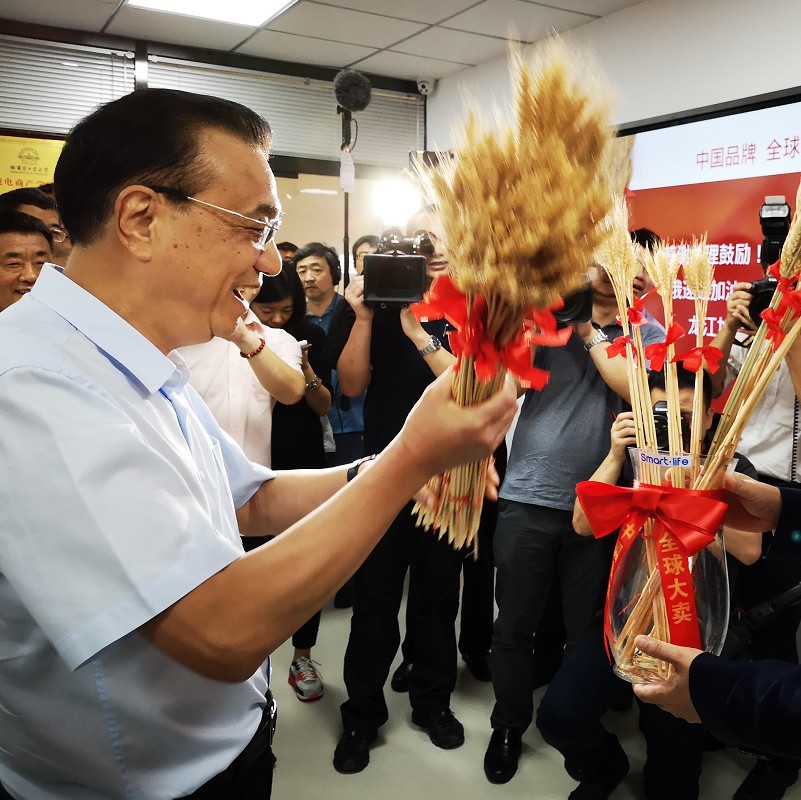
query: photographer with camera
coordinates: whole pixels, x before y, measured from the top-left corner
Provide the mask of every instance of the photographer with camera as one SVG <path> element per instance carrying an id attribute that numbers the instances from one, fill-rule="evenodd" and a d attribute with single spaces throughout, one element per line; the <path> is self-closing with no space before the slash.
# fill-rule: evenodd
<path id="1" fill-rule="evenodd" d="M 584 634 L 601 605 L 607 572 L 603 542 L 576 537 L 571 520 L 577 483 L 588 478 L 597 469 L 609 447 L 609 418 L 620 412 L 629 398 L 626 359 L 606 356 L 611 341 L 624 333 L 616 320 L 618 311 L 614 292 L 606 272 L 598 266 L 591 268 L 587 307 L 571 296 L 557 318 L 574 329 L 565 347 L 538 349 L 534 364 L 549 371 L 549 381 L 542 391 L 527 390 L 515 432 L 506 475 L 500 491 L 499 516 L 494 545 L 498 614 L 494 626 L 491 653 L 492 680 L 496 701 L 491 718 L 493 731 L 484 758 L 484 773 L 491 783 L 506 783 L 515 775 L 522 746 L 522 736 L 532 721 L 535 666 L 534 639 L 552 585 L 559 580 L 567 639 L 566 655 Z M 664 340 L 664 334 L 647 322 L 640 327 L 644 345 Z M 640 292 L 646 283 L 641 275 L 635 285 Z"/>
<path id="2" fill-rule="evenodd" d="M 608 710 L 631 701 L 632 685 L 616 676 L 605 650 L 602 619 L 597 619 L 561 666 L 542 699 L 537 714 L 537 725 L 544 739 L 563 755 L 566 772 L 581 784 L 570 797 L 599 800 L 609 797 L 628 772 L 629 762 L 618 738 L 602 726 L 602 717 Z M 646 741 L 645 796 L 648 800 L 691 800 L 698 797 L 698 785 L 706 736 L 704 729 L 676 718 L 655 706 L 640 704 L 639 727 Z M 636 446 L 633 412 L 625 411 L 617 415 L 611 429 L 611 445 L 607 456 L 589 480 L 628 487 L 633 485 L 633 472 L 628 456 L 628 448 Z M 727 528 L 725 541 L 731 586 L 740 563 L 753 563 L 760 556 L 760 535 Z M 649 377 L 650 397 L 653 409 L 660 449 L 667 449 L 666 398 L 664 372 L 652 372 Z M 695 374 L 677 365 L 684 449 L 691 452 L 690 437 L 695 380 Z M 586 515 L 577 499 L 573 511 L 573 527 L 580 536 L 592 536 Z M 701 434 L 703 438 L 712 421 L 710 377 L 704 375 L 704 417 Z M 755 478 L 756 470 L 739 454 L 735 454 L 737 471 Z"/>
<path id="3" fill-rule="evenodd" d="M 797 397 L 801 389 L 801 343 L 797 342 L 790 350 L 754 412 L 743 433 L 739 448 L 754 464 L 760 481 L 782 487 L 801 486 L 801 471 L 798 464 L 799 408 Z M 759 315 L 769 304 L 777 283 L 767 272 L 772 262 L 779 257 L 789 226 L 790 210 L 782 197 L 768 197 L 759 214 L 765 236 L 761 251 L 761 264 L 765 277 L 759 281 L 735 283 L 727 300 L 727 315 L 722 330 L 711 343 L 723 353 L 721 368 L 711 376 L 714 397 L 721 395 L 734 380 L 743 365 L 752 339 L 761 320 Z M 746 613 L 751 609 L 772 601 L 801 583 L 801 559 L 771 552 L 769 534 L 765 539 L 765 557 L 742 572 L 736 604 Z M 796 635 L 801 619 L 801 603 L 797 603 L 774 609 L 752 633 L 746 655 L 754 659 L 773 658 L 798 664 Z M 760 759 L 734 796 L 738 800 L 780 800 L 788 787 L 797 780 L 801 762 L 788 759 L 774 758 L 770 760 Z"/>
<path id="4" fill-rule="evenodd" d="M 343 731 L 332 760 L 339 773 L 356 773 L 369 764 L 369 749 L 389 715 L 383 689 L 400 642 L 399 615 L 406 572 L 411 572 L 409 593 L 415 620 L 413 666 L 408 676 L 412 722 L 426 731 L 434 745 L 447 750 L 460 747 L 464 741 L 463 727 L 450 710 L 450 698 L 457 681 L 455 623 L 458 608 L 461 561 L 466 557 L 432 532 L 417 528 L 410 504 L 402 510 L 356 574 L 353 613 L 343 672 L 349 699 L 341 706 Z M 426 213 L 416 218 L 418 234 L 411 240 L 399 233 L 390 246 L 393 251 L 423 251 L 425 257 L 410 261 L 394 253 L 367 257 L 363 274 L 352 278 L 331 327 L 331 341 L 341 343 L 337 365 L 342 391 L 353 397 L 366 390 L 364 412 L 366 453 L 380 451 L 402 426 L 407 415 L 427 386 L 456 361 L 448 350 L 445 320 L 420 323 L 400 298 L 413 302 L 417 290 L 447 269 L 447 259 L 437 235 L 434 216 Z M 365 303 L 365 285 L 376 299 Z M 425 275 L 417 273 L 417 265 L 424 267 Z M 372 259 L 380 259 L 374 272 Z"/>

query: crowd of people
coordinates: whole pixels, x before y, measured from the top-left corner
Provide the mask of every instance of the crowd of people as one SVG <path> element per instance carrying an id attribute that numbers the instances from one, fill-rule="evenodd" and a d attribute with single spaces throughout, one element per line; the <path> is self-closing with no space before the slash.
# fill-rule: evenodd
<path id="1" fill-rule="evenodd" d="M 621 332 L 614 293 L 604 270 L 589 266 L 591 314 L 563 321 L 572 331 L 565 347 L 538 349 L 534 361 L 551 375 L 541 392 L 508 385 L 492 400 L 469 409 L 456 406 L 449 389 L 453 364 L 446 320 L 420 322 L 406 305 L 375 306 L 364 300 L 364 258 L 380 249 L 378 235 L 363 235 L 351 247 L 355 272 L 344 282 L 338 252 L 326 243 L 275 242 L 282 211 L 268 160 L 271 130 L 262 118 L 233 102 L 168 90 L 141 90 L 102 107 L 78 125 L 67 140 L 52 185 L 0 194 L 0 406 L 13 422 L 0 432 L 5 474 L 0 501 L 0 598 L 4 627 L 0 649 L 0 796 L 19 798 L 267 798 L 270 793 L 275 709 L 270 688 L 270 652 L 290 637 L 294 651 L 285 673 L 299 701 L 318 701 L 326 691 L 314 649 L 325 603 L 352 610 L 343 671 L 346 696 L 332 767 L 344 775 L 363 771 L 388 712 L 385 689 L 408 693 L 412 721 L 441 750 L 462 746 L 465 732 L 451 706 L 460 655 L 474 680 L 491 683 L 496 702 L 488 709 L 483 773 L 493 785 L 512 781 L 521 757 L 523 736 L 533 721 L 577 783 L 572 800 L 605 800 L 630 770 L 626 752 L 600 721 L 606 709 L 630 707 L 633 689 L 613 674 L 604 650 L 600 617 L 611 561 L 610 541 L 592 538 L 574 488 L 583 479 L 631 485 L 625 452 L 634 442 L 625 364 L 605 352 Z M 801 484 L 797 455 L 801 346 L 793 347 L 742 441 L 738 470 L 774 488 L 771 495 L 737 483 L 745 512 L 727 528 L 733 605 L 746 613 L 801 582 L 800 554 L 770 545 L 796 502 L 788 490 Z M 677 679 L 662 688 L 635 689 L 647 752 L 644 789 L 648 800 L 697 798 L 704 750 L 732 744 L 758 749 L 717 706 L 701 710 L 685 652 L 667 648 Z M 415 525 L 412 502 L 427 479 L 447 466 L 493 454 L 476 560 Z M 711 403 L 736 373 L 753 329 L 747 284 L 736 285 L 729 299 L 726 323 L 716 341 L 729 365 L 706 379 L 704 434 L 713 422 Z M 737 800 L 779 800 L 799 776 L 799 747 L 771 744 L 733 797 Z M 776 611 L 737 658 L 773 658 L 795 665 L 801 603 Z M 410 220 L 410 229 L 427 233 L 427 283 L 448 269 L 447 251 L 433 207 Z M 694 376 L 679 372 L 683 412 L 691 416 Z M 654 319 L 641 326 L 645 344 L 662 341 L 666 330 Z M 644 228 L 631 233 L 642 249 L 655 246 L 657 235 Z M 651 373 L 652 402 L 665 396 L 664 376 Z M 516 409 L 522 397 L 507 464 L 505 435 Z M 705 659 L 705 682 L 728 669 Z M 639 296 L 650 287 L 644 268 L 634 283 Z M 25 460 L 35 460 L 41 480 L 31 483 Z M 537 710 L 533 691 L 546 682 L 548 687 Z"/>

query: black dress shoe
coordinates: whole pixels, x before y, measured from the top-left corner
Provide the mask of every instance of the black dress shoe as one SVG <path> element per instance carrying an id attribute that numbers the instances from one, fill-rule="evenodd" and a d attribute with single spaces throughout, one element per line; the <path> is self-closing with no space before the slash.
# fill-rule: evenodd
<path id="1" fill-rule="evenodd" d="M 733 796 L 733 800 L 781 800 L 789 787 L 797 781 L 799 773 L 798 768 L 798 762 L 778 758 L 770 761 L 759 760 L 740 786 Z"/>
<path id="2" fill-rule="evenodd" d="M 377 731 L 361 731 L 351 730 L 343 733 L 336 747 L 333 759 L 333 765 L 338 772 L 345 774 L 353 774 L 363 771 L 369 763 L 369 750 L 377 735 Z"/>
<path id="3" fill-rule="evenodd" d="M 462 725 L 448 708 L 440 711 L 424 714 L 416 711 L 412 711 L 412 722 L 425 730 L 433 744 L 443 749 L 455 749 L 464 744 L 464 730 Z"/>
<path id="4" fill-rule="evenodd" d="M 409 691 L 409 681 L 413 664 L 404 660 L 394 672 L 391 678 L 391 687 L 393 691 L 400 693 L 404 693 Z"/>
<path id="5" fill-rule="evenodd" d="M 629 762 L 622 748 L 618 744 L 613 751 L 608 754 L 601 772 L 588 777 L 584 777 L 568 770 L 572 777 L 580 780 L 579 784 L 568 796 L 568 800 L 608 800 L 618 785 L 624 780 L 629 770 Z"/>
<path id="6" fill-rule="evenodd" d="M 515 728 L 498 728 L 493 731 L 484 758 L 484 771 L 489 782 L 496 784 L 504 784 L 511 780 L 516 772 L 522 748 L 522 732 Z"/>
<path id="7" fill-rule="evenodd" d="M 490 654 L 489 651 L 479 651 L 474 653 L 470 653 L 466 652 L 462 654 L 462 658 L 472 676 L 477 680 L 483 682 L 490 682 L 492 678 L 489 658 Z"/>

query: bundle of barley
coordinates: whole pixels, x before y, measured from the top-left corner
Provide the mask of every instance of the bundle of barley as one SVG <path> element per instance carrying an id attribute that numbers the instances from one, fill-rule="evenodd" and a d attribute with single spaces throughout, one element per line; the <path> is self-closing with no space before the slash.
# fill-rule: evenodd
<path id="1" fill-rule="evenodd" d="M 631 324 L 631 319 L 639 323 L 639 315 L 634 296 L 634 281 L 639 271 L 637 256 L 638 247 L 631 239 L 628 223 L 628 209 L 622 193 L 614 196 L 612 208 L 603 224 L 605 236 L 595 252 L 595 261 L 607 272 L 615 294 L 623 333 L 622 341 L 613 352 L 622 347 L 621 354 L 625 354 L 632 407 L 635 411 L 635 427 L 638 447 L 656 447 L 656 437 L 650 405 L 644 352 L 638 324 Z"/>
<path id="2" fill-rule="evenodd" d="M 704 333 L 706 325 L 707 309 L 711 294 L 715 268 L 709 263 L 706 235 L 699 240 L 694 238 L 689 252 L 688 261 L 684 268 L 684 274 L 687 284 L 693 295 L 696 321 L 696 343 L 697 365 L 691 433 L 691 454 L 696 462 L 700 456 L 701 438 L 701 427 L 704 414 L 703 380 L 705 361 L 708 369 L 717 371 L 718 363 L 710 363 L 705 357 L 704 346 Z M 722 355 L 721 351 L 716 351 L 718 360 Z"/>
<path id="3" fill-rule="evenodd" d="M 452 281 L 464 295 L 472 333 L 477 332 L 500 354 L 526 332 L 525 318 L 531 309 L 546 309 L 584 284 L 593 251 L 603 236 L 600 223 L 609 211 L 610 199 L 605 166 L 611 133 L 604 93 L 586 85 L 586 75 L 579 72 L 584 59 L 558 42 L 550 42 L 537 68 L 518 55 L 513 56 L 515 92 L 514 124 L 495 134 L 480 123 L 475 112 L 469 117 L 454 159 L 424 173 L 429 195 L 435 199 L 448 248 Z M 457 547 L 473 544 L 481 511 L 486 463 L 453 470 L 430 484 L 439 499 L 435 509 L 419 509 L 418 523 L 435 527 Z M 453 393 L 459 403 L 472 404 L 499 390 L 508 368 L 500 360 L 490 380 L 476 377 L 474 352 L 460 352 Z"/>
<path id="4" fill-rule="evenodd" d="M 747 423 L 790 348 L 801 331 L 801 291 L 796 288 L 801 270 L 801 225 L 797 207 L 801 199 L 801 183 L 796 198 L 796 211 L 789 232 L 782 249 L 780 261 L 773 265 L 770 270 L 778 282 L 771 304 L 762 316 L 763 320 L 749 348 L 748 353 L 726 403 L 711 446 L 703 488 L 713 485 L 724 464 L 732 456 Z"/>

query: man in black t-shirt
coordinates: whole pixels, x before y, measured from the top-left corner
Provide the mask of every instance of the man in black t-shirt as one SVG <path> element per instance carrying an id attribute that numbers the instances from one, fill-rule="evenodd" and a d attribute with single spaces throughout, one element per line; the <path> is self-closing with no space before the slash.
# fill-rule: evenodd
<path id="1" fill-rule="evenodd" d="M 437 747 L 455 749 L 464 743 L 464 730 L 450 710 L 450 697 L 456 682 L 456 647 L 454 623 L 458 609 L 461 562 L 464 556 L 431 532 L 416 527 L 410 504 L 395 520 L 356 575 L 353 616 L 343 672 L 349 699 L 341 707 L 344 732 L 334 753 L 334 766 L 340 773 L 358 773 L 369 764 L 369 748 L 388 715 L 383 689 L 400 642 L 398 617 L 406 572 L 409 568 L 415 627 L 413 665 L 408 680 L 413 723 L 424 729 Z M 355 397 L 366 390 L 364 410 L 365 453 L 380 452 L 395 435 L 427 386 L 456 360 L 448 350 L 444 320 L 421 324 L 407 307 L 392 306 L 372 309 L 363 300 L 364 277 L 352 277 L 331 327 L 331 342 L 344 342 L 336 364 L 343 393 Z M 447 261 L 437 235 L 431 233 L 434 252 L 426 256 L 429 280 L 446 269 Z M 419 220 L 418 228 L 436 229 L 434 219 Z"/>

